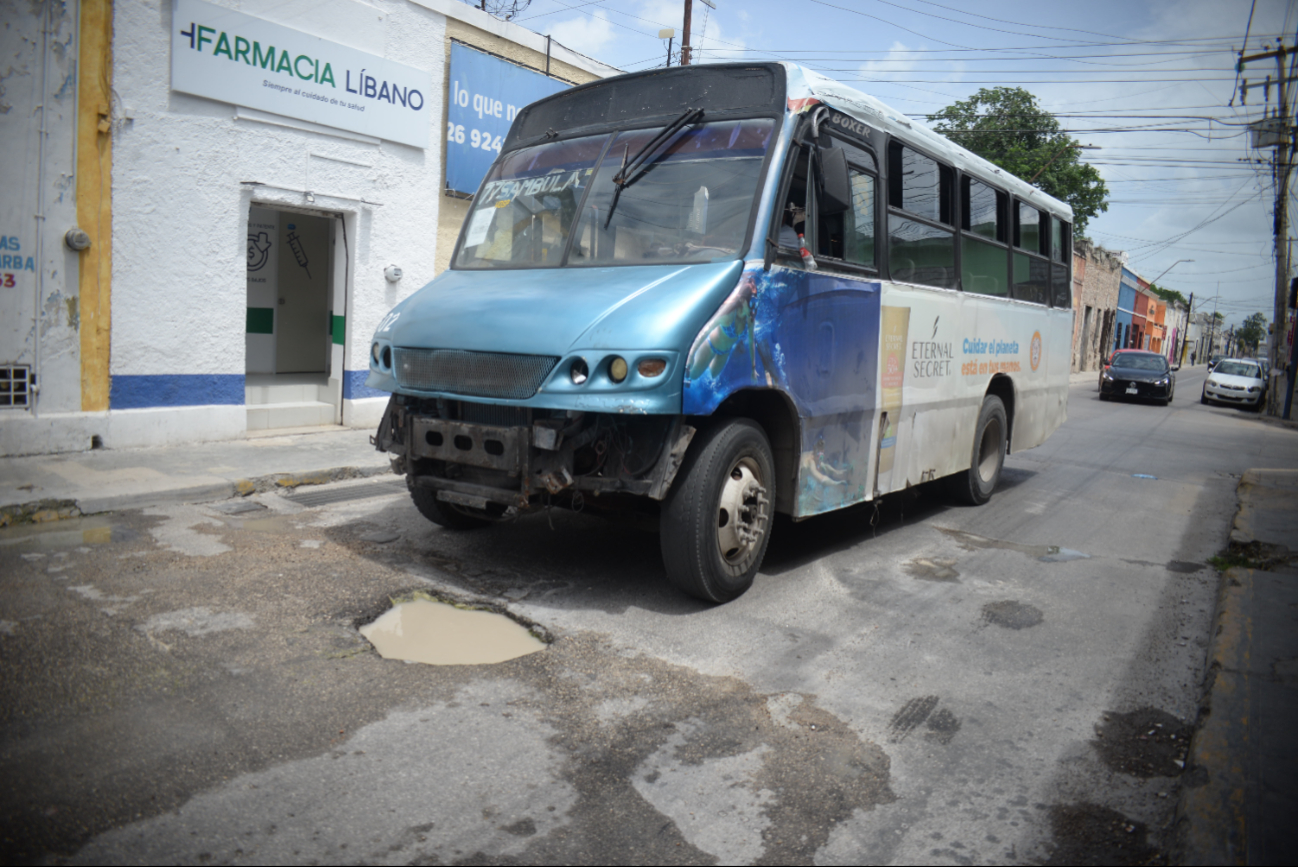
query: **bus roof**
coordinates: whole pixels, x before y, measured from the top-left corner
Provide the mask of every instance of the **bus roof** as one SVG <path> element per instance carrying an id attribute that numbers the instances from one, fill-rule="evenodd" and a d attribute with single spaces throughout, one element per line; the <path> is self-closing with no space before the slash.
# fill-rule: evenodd
<path id="1" fill-rule="evenodd" d="M 1071 222 L 1073 215 L 1071 207 L 985 159 L 958 145 L 939 133 L 891 108 L 876 98 L 794 63 L 782 62 L 786 70 L 789 111 L 797 113 L 811 106 L 806 100 L 815 99 L 870 126 L 911 141 L 936 157 L 1002 186 L 1009 192 Z"/>

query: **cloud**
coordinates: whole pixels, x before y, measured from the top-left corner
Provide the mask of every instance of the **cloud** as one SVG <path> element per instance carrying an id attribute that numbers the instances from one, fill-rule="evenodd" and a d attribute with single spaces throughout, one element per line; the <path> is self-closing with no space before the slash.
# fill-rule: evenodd
<path id="1" fill-rule="evenodd" d="M 872 80 L 894 78 L 903 73 L 907 73 L 915 69 L 919 61 L 919 56 L 900 41 L 894 41 L 887 54 L 883 59 L 867 61 L 859 67 L 860 77 Z"/>
<path id="2" fill-rule="evenodd" d="M 558 22 L 549 29 L 549 33 L 556 41 L 573 50 L 589 56 L 596 56 L 613 41 L 616 35 L 612 24 L 604 11 L 600 10 L 587 15 Z"/>

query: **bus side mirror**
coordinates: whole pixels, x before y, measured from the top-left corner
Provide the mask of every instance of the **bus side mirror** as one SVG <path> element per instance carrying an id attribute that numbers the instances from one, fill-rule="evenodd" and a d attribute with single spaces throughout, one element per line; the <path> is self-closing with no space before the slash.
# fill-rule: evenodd
<path id="1" fill-rule="evenodd" d="M 848 210 L 851 204 L 851 190 L 848 166 L 845 151 L 840 148 L 819 148 L 819 154 L 823 186 L 818 192 L 818 212 L 823 215 L 833 215 L 840 214 Z"/>

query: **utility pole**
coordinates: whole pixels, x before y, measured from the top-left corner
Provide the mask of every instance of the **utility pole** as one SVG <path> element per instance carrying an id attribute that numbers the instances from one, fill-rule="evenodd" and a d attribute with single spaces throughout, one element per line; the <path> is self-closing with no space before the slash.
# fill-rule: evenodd
<path id="1" fill-rule="evenodd" d="M 1273 159 L 1275 186 L 1274 227 L 1275 261 L 1275 290 L 1273 327 L 1267 353 L 1273 369 L 1283 369 L 1285 360 L 1282 340 L 1286 329 L 1289 261 L 1287 240 L 1288 226 L 1288 193 L 1294 141 L 1289 115 L 1290 84 L 1292 80 L 1285 65 L 1286 56 L 1294 57 L 1298 49 L 1286 49 L 1281 41 L 1276 49 L 1247 56 L 1240 52 L 1237 69 L 1242 74 L 1245 63 L 1275 58 L 1277 65 L 1278 108 L 1275 118 L 1266 120 L 1254 128 L 1254 146 L 1275 148 Z M 1242 88 L 1245 105 L 1249 88 L 1263 86 L 1268 97 L 1271 82 L 1269 75 L 1264 83 L 1243 81 Z M 1268 412 L 1278 415 L 1279 405 L 1278 389 L 1268 389 Z M 1286 377 L 1286 392 L 1293 389 L 1292 377 Z"/>
<path id="2" fill-rule="evenodd" d="M 1194 293 L 1192 292 L 1189 298 L 1186 323 L 1183 334 L 1183 339 L 1181 351 L 1178 360 L 1178 366 L 1183 365 L 1187 347 L 1189 333 L 1193 320 Z"/>
<path id="3" fill-rule="evenodd" d="M 1209 341 L 1207 352 L 1208 359 L 1215 355 L 1215 347 L 1217 320 L 1217 306 L 1219 300 L 1215 297 L 1211 325 Z M 1221 284 L 1218 282 L 1218 290 Z M 1218 292 L 1218 298 L 1220 293 Z"/>
<path id="4" fill-rule="evenodd" d="M 691 45 L 690 41 L 691 35 L 691 24 L 692 4 L 693 0 L 684 0 L 684 12 L 681 49 L 680 54 L 682 66 L 690 65 L 690 59 Z"/>

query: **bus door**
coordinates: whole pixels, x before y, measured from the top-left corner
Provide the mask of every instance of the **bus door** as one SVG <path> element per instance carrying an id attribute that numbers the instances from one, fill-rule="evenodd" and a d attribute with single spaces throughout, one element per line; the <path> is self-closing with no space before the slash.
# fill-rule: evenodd
<path id="1" fill-rule="evenodd" d="M 805 151 L 798 155 L 787 198 L 794 211 L 800 199 L 807 202 L 804 241 L 814 263 L 785 258 L 777 270 L 797 290 L 787 294 L 778 318 L 777 341 L 785 360 L 786 387 L 794 400 L 803 423 L 794 517 L 807 517 L 865 500 L 871 495 L 869 476 L 874 439 L 881 285 L 867 270 L 875 267 L 876 175 L 874 158 L 869 152 L 835 138 L 831 143 L 848 165 L 848 189 L 838 194 L 849 201 L 845 209 L 826 212 L 816 203 L 816 184 L 806 184 Z"/>

